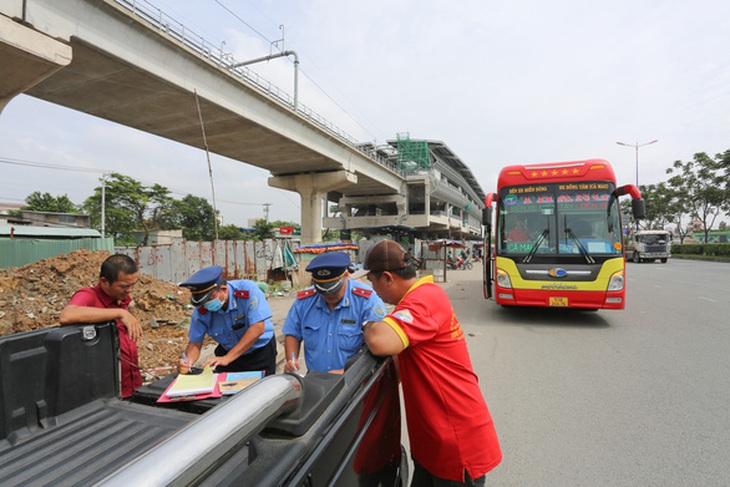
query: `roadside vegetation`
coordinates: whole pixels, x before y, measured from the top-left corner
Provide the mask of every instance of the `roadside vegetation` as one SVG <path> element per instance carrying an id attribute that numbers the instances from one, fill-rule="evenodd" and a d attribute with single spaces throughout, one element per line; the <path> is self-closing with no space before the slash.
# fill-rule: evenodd
<path id="1" fill-rule="evenodd" d="M 105 235 L 115 238 L 115 245 L 136 245 L 135 232 L 144 232 L 144 238 L 141 244 L 146 246 L 150 232 L 158 230 L 173 230 L 182 229 L 183 238 L 190 241 L 213 241 L 216 236 L 216 213 L 213 207 L 206 199 L 189 194 L 179 200 L 172 197 L 169 189 L 158 184 L 147 186 L 128 176 L 113 172 L 105 181 L 100 180 L 101 185 L 94 189 L 94 193 L 80 205 L 74 205 L 67 195 L 57 196 L 36 191 L 26 197 L 24 210 L 89 214 L 92 228 L 101 229 L 101 210 L 103 197 L 105 210 Z M 253 240 L 260 241 L 274 237 L 274 229 L 282 227 L 300 228 L 298 224 L 290 222 L 276 221 L 269 222 L 260 218 L 251 229 L 244 229 L 232 224 L 217 227 L 218 239 L 225 240 Z"/>
<path id="2" fill-rule="evenodd" d="M 640 190 L 646 202 L 646 218 L 638 222 L 641 229 L 672 229 L 675 239 L 682 245 L 689 234 L 700 233 L 700 242 L 711 242 L 710 233 L 714 229 L 726 230 L 727 224 L 721 219 L 730 213 L 730 149 L 724 152 L 711 157 L 703 152 L 695 154 L 692 160 L 685 162 L 677 160 L 666 171 L 668 179 L 659 183 L 648 185 L 640 185 Z M 693 250 L 687 251 L 687 255 L 711 255 L 698 253 Z M 622 205 L 630 205 L 630 201 L 625 201 Z M 635 221 L 630 227 L 635 229 Z M 678 255 L 686 253 L 682 250 Z"/>

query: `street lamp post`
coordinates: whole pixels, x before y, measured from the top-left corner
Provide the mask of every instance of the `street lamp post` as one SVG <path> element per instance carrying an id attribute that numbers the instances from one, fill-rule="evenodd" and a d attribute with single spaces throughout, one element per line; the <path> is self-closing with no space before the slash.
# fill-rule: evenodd
<path id="1" fill-rule="evenodd" d="M 636 176 L 636 184 L 637 190 L 639 187 L 639 148 L 656 143 L 659 139 L 657 139 L 641 144 L 637 143 L 633 144 L 630 144 L 622 142 L 615 142 L 619 145 L 624 146 L 631 147 L 635 148 L 635 154 Z M 637 232 L 639 228 L 638 220 L 637 219 L 636 227 Z"/>

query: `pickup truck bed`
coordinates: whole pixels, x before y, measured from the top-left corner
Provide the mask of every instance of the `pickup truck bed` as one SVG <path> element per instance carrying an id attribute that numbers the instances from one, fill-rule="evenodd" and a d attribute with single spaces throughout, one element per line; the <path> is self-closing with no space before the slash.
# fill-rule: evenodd
<path id="1" fill-rule="evenodd" d="M 352 359 L 343 375 L 310 372 L 305 378 L 287 374 L 266 377 L 235 396 L 197 402 L 196 407 L 185 412 L 174 405 L 158 406 L 152 400 L 160 387 L 151 387 L 127 401 L 119 399 L 118 340 L 114 323 L 44 329 L 0 338 L 0 485 L 51 485 L 55 486 L 94 485 L 249 485 L 253 486 L 284 485 L 356 485 L 363 480 L 386 479 L 382 485 L 403 485 L 408 474 L 400 443 L 400 414 L 396 373 L 391 359 L 377 359 L 365 350 Z"/>
<path id="2" fill-rule="evenodd" d="M 196 414 L 161 410 L 114 399 L 109 400 L 99 399 L 56 418 L 56 427 L 41 431 L 13 445 L 6 439 L 0 449 L 0 485 L 52 485 L 59 486 L 90 485 L 116 470 L 120 465 L 136 457 L 196 418 Z"/>

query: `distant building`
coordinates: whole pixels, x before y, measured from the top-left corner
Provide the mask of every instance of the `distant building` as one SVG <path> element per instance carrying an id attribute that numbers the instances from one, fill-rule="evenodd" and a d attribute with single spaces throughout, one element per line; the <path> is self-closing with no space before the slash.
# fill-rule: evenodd
<path id="1" fill-rule="evenodd" d="M 178 229 L 174 230 L 158 230 L 150 231 L 148 236 L 147 245 L 169 245 L 183 240 L 182 229 Z M 145 232 L 135 231 L 133 234 L 137 245 L 142 245 L 145 237 Z"/>
<path id="2" fill-rule="evenodd" d="M 100 232 L 94 229 L 88 228 L 57 227 L 24 225 L 4 224 L 0 224 L 0 239 L 25 239 L 46 240 L 92 238 L 101 238 Z"/>
<path id="3" fill-rule="evenodd" d="M 22 225 L 29 225 L 43 227 L 59 227 L 86 228 L 90 228 L 90 216 L 85 214 L 79 214 L 37 211 L 22 210 L 23 204 L 18 204 L 0 203 L 0 223 Z M 10 213 L 19 211 L 19 216 L 11 216 Z"/>
<path id="4" fill-rule="evenodd" d="M 370 229 L 380 227 L 407 227 L 417 234 L 434 238 L 444 237 L 465 238 L 477 238 L 481 236 L 481 212 L 484 207 L 485 195 L 479 183 L 467 165 L 443 142 L 434 140 L 413 139 L 407 134 L 399 134 L 396 140 L 389 141 L 387 146 L 380 147 L 362 146 L 363 151 L 375 154 L 388 161 L 406 176 L 407 194 L 359 195 L 346 195 L 336 192 L 329 192 L 326 200 L 338 204 L 339 214 L 324 218 L 324 226 L 331 229 Z"/>

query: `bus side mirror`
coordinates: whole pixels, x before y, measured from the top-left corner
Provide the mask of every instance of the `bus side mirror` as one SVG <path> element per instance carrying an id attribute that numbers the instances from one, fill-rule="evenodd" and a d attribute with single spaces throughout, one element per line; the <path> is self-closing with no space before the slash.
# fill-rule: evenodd
<path id="1" fill-rule="evenodd" d="M 645 218 L 646 213 L 645 212 L 645 200 L 641 199 L 632 199 L 632 212 L 635 219 L 641 219 Z"/>
<path id="2" fill-rule="evenodd" d="M 487 207 L 482 209 L 482 224 L 485 226 L 491 227 L 492 219 L 492 209 L 491 207 Z"/>

